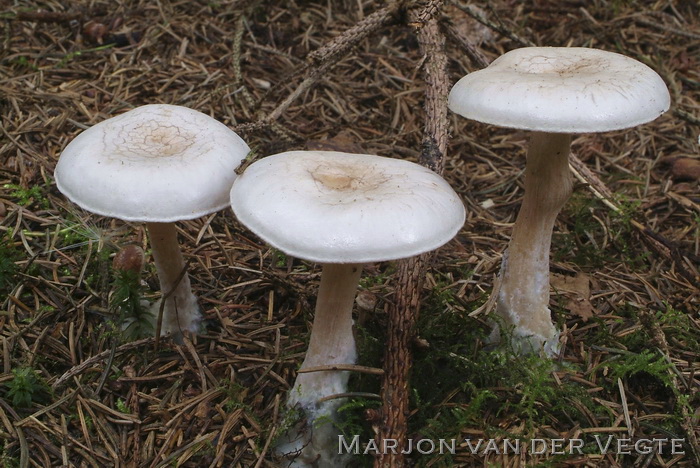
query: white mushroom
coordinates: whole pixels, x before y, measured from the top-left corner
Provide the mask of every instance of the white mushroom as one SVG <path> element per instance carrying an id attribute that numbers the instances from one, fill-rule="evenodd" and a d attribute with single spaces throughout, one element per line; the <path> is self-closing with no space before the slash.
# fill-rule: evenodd
<path id="1" fill-rule="evenodd" d="M 355 363 L 357 355 L 352 330 L 352 309 L 363 263 L 410 257 L 439 247 L 451 239 L 459 230 L 465 219 L 464 207 L 457 195 L 441 177 L 426 168 L 406 161 L 370 155 L 319 151 L 294 151 L 267 157 L 251 165 L 236 181 L 231 191 L 231 204 L 236 217 L 252 231 L 274 247 L 290 255 L 324 264 L 309 347 L 301 369 L 324 365 Z M 283 434 L 275 452 L 295 458 L 290 466 L 341 467 L 345 461 L 337 452 L 337 430 L 332 423 L 313 426 L 321 418 L 334 421 L 341 399 L 319 400 L 347 391 L 348 372 L 320 371 L 299 374 L 289 395 L 287 407 L 301 409 L 306 417 L 306 425 Z"/>
<path id="2" fill-rule="evenodd" d="M 149 232 L 153 255 L 163 295 L 168 295 L 164 308 L 162 334 L 173 333 L 177 338 L 182 330 L 197 331 L 200 315 L 196 298 L 192 293 L 183 258 L 177 240 L 175 221 L 191 219 L 222 209 L 228 205 L 228 195 L 236 175 L 234 171 L 249 152 L 247 144 L 225 125 L 204 114 L 185 107 L 158 104 L 143 106 L 97 124 L 78 135 L 63 151 L 54 173 L 58 189 L 73 202 L 91 212 L 128 221 L 145 222 Z M 156 303 L 153 311 L 160 309 Z"/>
<path id="3" fill-rule="evenodd" d="M 513 327 L 514 346 L 522 352 L 542 352 L 551 356 L 559 351 L 559 333 L 551 320 L 549 308 L 549 255 L 553 226 L 558 213 L 571 194 L 573 185 L 568 163 L 571 133 L 600 132 L 628 128 L 653 120 L 668 110 L 670 103 L 669 93 L 662 79 L 649 67 L 633 59 L 617 54 L 593 49 L 533 47 L 514 50 L 501 56 L 485 69 L 467 75 L 454 86 L 449 97 L 449 106 L 451 110 L 465 117 L 490 124 L 533 131 L 527 157 L 524 199 L 513 229 L 512 237 L 502 264 L 500 292 L 497 299 L 497 312 L 506 326 Z M 499 335 L 496 326 L 494 338 Z"/>

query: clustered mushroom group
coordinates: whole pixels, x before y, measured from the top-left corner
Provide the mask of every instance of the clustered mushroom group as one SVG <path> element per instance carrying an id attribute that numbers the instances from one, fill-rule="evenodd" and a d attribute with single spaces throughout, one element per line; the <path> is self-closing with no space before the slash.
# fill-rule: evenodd
<path id="1" fill-rule="evenodd" d="M 293 151 L 265 157 L 249 166 L 238 178 L 235 171 L 250 150 L 244 141 L 223 124 L 202 113 L 178 106 L 160 104 L 143 106 L 104 121 L 84 131 L 65 148 L 55 169 L 56 186 L 72 201 L 92 213 L 146 224 L 163 297 L 151 307 L 154 324 L 161 313 L 160 332 L 181 341 L 184 332 L 197 333 L 201 316 L 178 244 L 176 221 L 197 218 L 230 205 L 239 221 L 268 244 L 291 256 L 323 265 L 310 342 L 301 369 L 322 368 L 318 371 L 299 373 L 287 399 L 287 407 L 303 412 L 302 424 L 287 429 L 278 440 L 276 453 L 289 459 L 289 466 L 344 467 L 345 460 L 337 453 L 337 431 L 333 424 L 315 424 L 320 420 L 334 421 L 342 400 L 333 397 L 347 392 L 348 371 L 331 368 L 355 364 L 357 356 L 353 334 L 352 308 L 364 263 L 406 258 L 439 248 L 455 236 L 465 221 L 464 205 L 444 178 L 412 162 L 371 155 L 321 151 Z M 524 197 L 507 251 L 503 254 L 500 291 L 495 291 L 497 319 L 492 337 L 495 342 L 507 331 L 517 352 L 552 356 L 560 352 L 559 330 L 553 325 L 549 309 L 549 253 L 554 220 L 573 190 L 568 161 L 571 134 L 629 128 L 655 119 L 669 108 L 669 94 L 661 78 L 646 65 L 618 54 L 583 48 L 550 48 L 521 48 L 505 54 L 483 70 L 469 74 L 455 85 L 449 97 L 450 110 L 474 120 L 533 132 L 527 157 Z"/>

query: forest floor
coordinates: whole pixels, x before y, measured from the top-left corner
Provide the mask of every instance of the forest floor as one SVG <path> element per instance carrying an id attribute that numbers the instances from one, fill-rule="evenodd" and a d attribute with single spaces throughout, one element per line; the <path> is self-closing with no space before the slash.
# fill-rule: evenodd
<path id="1" fill-rule="evenodd" d="M 192 283 L 203 309 L 205 330 L 179 346 L 167 339 L 126 341 L 118 331 L 112 256 L 131 243 L 150 251 L 144 226 L 92 215 L 69 202 L 56 188 L 52 173 L 62 150 L 81 130 L 143 104 L 168 103 L 199 109 L 238 131 L 259 156 L 290 150 L 319 147 L 418 160 L 425 119 L 423 65 L 416 28 L 401 11 L 357 45 L 330 58 L 315 61 L 306 57 L 383 6 L 376 0 L 310 1 L 42 1 L 4 2 L 0 16 L 0 326 L 2 357 L 0 384 L 0 461 L 3 466 L 245 467 L 278 466 L 270 455 L 286 396 L 305 352 L 320 266 L 284 256 L 239 225 L 229 210 L 177 224 Z M 467 221 L 456 238 L 439 250 L 429 266 L 423 290 L 411 382 L 409 433 L 413 439 L 458 439 L 456 453 L 410 454 L 414 466 L 537 466 L 638 467 L 700 466 L 697 443 L 700 428 L 700 3 L 682 0 L 567 0 L 455 2 L 442 4 L 439 18 L 490 62 L 508 50 L 528 45 L 593 47 L 621 53 L 646 63 L 661 75 L 671 92 L 671 110 L 653 122 L 629 130 L 574 136 L 572 150 L 603 186 L 580 183 L 557 220 L 552 245 L 551 312 L 563 335 L 562 351 L 554 362 L 487 346 L 489 300 L 521 198 L 527 134 L 450 116 L 451 132 L 444 175 L 467 206 Z M 381 368 L 386 315 L 395 287 L 396 263 L 368 264 L 361 282 L 362 305 L 356 321 L 362 364 Z M 364 394 L 345 405 L 343 431 L 369 441 L 377 428 L 368 411 L 379 408 L 380 377 L 362 374 L 351 379 L 352 390 Z M 476 441 L 583 439 L 583 453 L 523 450 L 518 453 L 473 453 L 465 439 Z M 450 84 L 481 66 L 448 35 L 446 49 Z M 678 439 L 680 445 L 659 450 L 598 450 L 595 437 L 605 440 Z M 159 296 L 155 269 L 147 254 L 143 293 L 151 301 Z M 372 453 L 353 457 L 355 466 L 372 466 Z M 299 88 L 299 94 L 284 109 L 279 106 Z"/>

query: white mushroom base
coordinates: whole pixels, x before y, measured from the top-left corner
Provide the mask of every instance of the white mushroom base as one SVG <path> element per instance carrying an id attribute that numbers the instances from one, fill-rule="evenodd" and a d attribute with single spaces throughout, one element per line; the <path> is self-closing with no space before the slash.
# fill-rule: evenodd
<path id="1" fill-rule="evenodd" d="M 509 343 L 514 353 L 519 355 L 536 354 L 542 354 L 545 356 L 552 357 L 558 355 L 561 349 L 560 340 L 560 332 L 553 326 L 550 327 L 549 333 L 540 333 L 525 326 L 519 323 L 516 323 L 511 327 L 504 331 L 508 336 Z M 487 342 L 494 343 L 499 343 L 501 340 L 501 326 L 495 323 Z M 502 316 L 510 313 L 511 323 L 517 320 L 512 314 L 506 310 L 501 309 L 498 313 Z M 545 308 L 540 314 L 545 315 L 550 313 L 549 309 Z"/>
<path id="2" fill-rule="evenodd" d="M 172 334 L 176 341 L 182 341 L 182 332 L 187 331 L 194 333 L 198 332 L 201 315 L 197 301 L 192 292 L 189 276 L 186 272 L 186 265 L 177 241 L 177 233 L 174 223 L 147 223 L 154 260 L 157 271 L 162 293 L 166 300 L 163 312 L 161 326 L 161 335 Z M 151 311 L 157 322 L 163 298 L 152 305 Z"/>
<path id="3" fill-rule="evenodd" d="M 201 315 L 196 296 L 189 294 L 189 297 L 177 298 L 177 308 L 171 300 L 167 302 L 163 312 L 163 317 L 161 325 L 161 336 L 172 335 L 175 337 L 181 337 L 183 330 L 194 334 L 199 331 L 201 319 Z M 154 330 L 159 316 L 162 299 L 160 299 L 151 305 L 150 312 L 153 316 Z"/>
<path id="4" fill-rule="evenodd" d="M 306 377 L 313 377 L 312 373 L 299 375 L 295 387 L 291 390 L 287 404 L 288 418 L 298 420 L 279 437 L 274 452 L 278 457 L 286 461 L 282 466 L 293 468 L 343 468 L 349 461 L 351 455 L 338 453 L 338 436 L 342 434 L 338 427 L 338 410 L 348 399 L 341 398 L 318 402 L 323 397 L 347 392 L 347 384 L 349 376 L 347 372 L 319 372 L 313 374 L 325 374 L 322 387 L 317 384 L 322 381 L 316 377 L 310 383 Z"/>
<path id="5" fill-rule="evenodd" d="M 548 262 L 539 262 L 540 268 L 533 266 L 539 263 L 530 257 L 537 257 L 537 248 L 520 254 L 531 268 L 529 272 L 520 271 L 514 272 L 512 266 L 508 265 L 509 250 L 504 253 L 501 269 L 502 284 L 498 294 L 496 305 L 496 313 L 501 319 L 493 325 L 493 329 L 488 341 L 492 343 L 497 343 L 501 341 L 501 328 L 503 327 L 508 343 L 516 354 L 543 354 L 550 357 L 558 354 L 560 350 L 560 333 L 551 321 L 549 308 L 545 305 L 549 297 L 549 271 L 543 268 L 548 268 Z M 544 256 L 544 251 L 539 253 Z"/>

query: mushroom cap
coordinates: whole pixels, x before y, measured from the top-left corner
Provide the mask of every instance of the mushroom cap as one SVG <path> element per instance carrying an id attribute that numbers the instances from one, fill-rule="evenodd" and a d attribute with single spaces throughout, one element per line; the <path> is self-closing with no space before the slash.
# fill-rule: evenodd
<path id="1" fill-rule="evenodd" d="M 153 222 L 170 222 L 194 218 L 222 209 L 228 205 L 228 193 L 237 175 L 234 171 L 249 152 L 249 147 L 238 135 L 223 124 L 200 112 L 181 106 L 157 104 L 143 106 L 99 123 L 84 131 L 69 143 L 61 154 L 54 175 L 59 190 L 73 202 L 91 212 L 128 221 Z"/>
<path id="2" fill-rule="evenodd" d="M 486 68 L 469 74 L 457 82 L 450 92 L 448 105 L 451 110 L 465 117 L 482 122 L 506 127 L 545 132 L 566 133 L 600 132 L 628 128 L 653 120 L 668 110 L 670 103 L 668 89 L 659 75 L 649 67 L 631 58 L 615 53 L 586 48 L 527 47 L 510 51 L 495 60 Z"/>
<path id="3" fill-rule="evenodd" d="M 407 161 L 371 155 L 324 151 L 291 151 L 267 157 L 250 165 L 231 188 L 231 206 L 238 219 L 252 231 L 272 246 L 294 257 L 322 263 L 360 263 L 405 258 L 435 249 L 447 242 L 458 232 L 465 220 L 465 209 L 459 197 L 443 178 L 426 168 Z"/>

